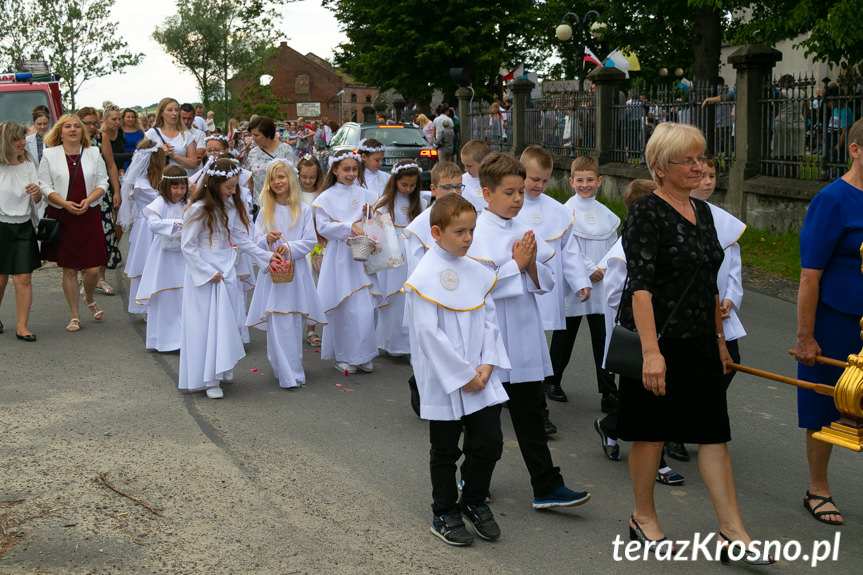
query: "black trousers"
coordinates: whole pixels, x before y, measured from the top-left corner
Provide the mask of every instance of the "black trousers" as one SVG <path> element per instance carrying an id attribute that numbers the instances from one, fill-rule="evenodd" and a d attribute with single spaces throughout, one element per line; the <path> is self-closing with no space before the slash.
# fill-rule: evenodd
<path id="1" fill-rule="evenodd" d="M 565 484 L 558 468 L 554 466 L 548 446 L 544 428 L 543 411 L 545 407 L 545 396 L 542 382 L 502 383 L 510 399 L 508 405 L 513 426 L 522 456 L 531 478 L 531 484 L 536 497 L 546 495 Z"/>
<path id="2" fill-rule="evenodd" d="M 553 331 L 551 342 L 549 350 L 554 374 L 545 378 L 545 385 L 561 385 L 561 379 L 570 359 L 582 317 L 586 317 L 589 329 L 597 379 L 598 391 L 603 394 L 617 392 L 613 373 L 602 368 L 605 342 L 605 326 L 603 314 L 590 314 L 586 316 L 575 316 L 566 318 L 566 329 Z"/>
<path id="3" fill-rule="evenodd" d="M 463 452 L 465 456 L 461 468 L 461 474 L 464 485 L 461 504 L 482 505 L 488 492 L 494 468 L 502 453 L 503 441 L 500 423 L 500 405 L 494 405 L 452 421 L 429 421 L 430 453 L 430 469 L 433 501 L 432 510 L 435 515 L 448 514 L 458 510 L 458 492 L 456 482 L 456 463 Z M 459 440 L 464 428 L 463 451 L 459 447 Z"/>

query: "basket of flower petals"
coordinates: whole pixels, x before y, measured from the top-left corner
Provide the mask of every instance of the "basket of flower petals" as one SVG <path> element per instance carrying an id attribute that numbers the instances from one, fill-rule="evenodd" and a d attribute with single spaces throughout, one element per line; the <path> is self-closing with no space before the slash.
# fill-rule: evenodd
<path id="1" fill-rule="evenodd" d="M 284 260 L 276 260 L 270 262 L 269 267 L 270 275 L 273 283 L 289 283 L 293 281 L 294 277 L 294 264 L 291 253 L 290 259 Z M 286 241 L 285 243 L 288 247 L 289 255 L 290 253 L 290 246 Z"/>

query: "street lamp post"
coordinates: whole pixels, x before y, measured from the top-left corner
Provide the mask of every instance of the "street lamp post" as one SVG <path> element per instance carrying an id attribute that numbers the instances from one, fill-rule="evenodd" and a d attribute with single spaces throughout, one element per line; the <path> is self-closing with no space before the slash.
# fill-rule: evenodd
<path id="1" fill-rule="evenodd" d="M 561 23 L 555 28 L 555 34 L 560 41 L 565 42 L 571 39 L 573 35 L 573 27 L 566 22 L 567 18 L 572 19 L 577 30 L 579 43 L 577 56 L 579 91 L 583 91 L 584 75 L 584 61 L 586 42 L 586 31 L 590 28 L 590 24 L 594 23 L 599 19 L 600 15 L 596 10 L 589 10 L 582 17 L 573 12 L 568 12 L 562 19 Z"/>
<path id="2" fill-rule="evenodd" d="M 343 88 L 336 94 L 339 98 L 339 126 L 344 122 L 343 111 L 343 97 L 345 92 Z"/>

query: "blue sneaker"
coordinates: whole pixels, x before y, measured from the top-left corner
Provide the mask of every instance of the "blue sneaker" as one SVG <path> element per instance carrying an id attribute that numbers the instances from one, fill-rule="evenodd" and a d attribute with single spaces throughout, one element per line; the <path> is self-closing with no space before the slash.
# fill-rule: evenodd
<path id="1" fill-rule="evenodd" d="M 565 486 L 561 486 L 554 491 L 542 497 L 535 497 L 532 504 L 534 509 L 547 509 L 551 508 L 577 506 L 586 503 L 590 498 L 590 493 L 585 491 L 579 492 L 574 492 Z"/>

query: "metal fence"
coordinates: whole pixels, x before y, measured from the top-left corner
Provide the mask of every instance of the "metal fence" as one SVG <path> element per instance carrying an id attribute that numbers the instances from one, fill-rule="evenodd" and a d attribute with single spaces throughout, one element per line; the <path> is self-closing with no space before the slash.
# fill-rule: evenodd
<path id="1" fill-rule="evenodd" d="M 557 158 L 565 158 L 590 153 L 595 150 L 596 132 L 596 116 L 595 97 L 592 93 L 586 91 L 572 93 L 552 94 L 545 98 L 532 100 L 530 107 L 525 111 L 525 143 L 540 145 Z"/>
<path id="2" fill-rule="evenodd" d="M 483 101 L 473 104 L 470 116 L 471 138 L 486 142 L 492 151 L 510 151 L 512 146 L 512 117 L 509 110 L 501 109 L 496 103 L 492 104 Z"/>
<path id="3" fill-rule="evenodd" d="M 683 87 L 671 85 L 649 87 L 643 90 L 630 90 L 629 98 L 612 107 L 612 121 L 615 128 L 612 137 L 612 157 L 615 162 L 634 164 L 643 164 L 646 144 L 658 124 L 669 121 L 693 125 L 701 129 L 707 141 L 707 151 L 717 158 L 717 172 L 727 173 L 734 158 L 734 114 L 733 91 L 721 86 L 717 88 L 704 86 Z"/>
<path id="4" fill-rule="evenodd" d="M 863 96 L 859 77 L 843 76 L 839 81 L 824 85 L 813 77 L 784 75 L 767 82 L 760 102 L 762 107 L 762 144 L 760 174 L 806 180 L 832 180 L 842 175 L 848 168 L 848 143 L 845 137 L 851 126 L 863 114 Z"/>

